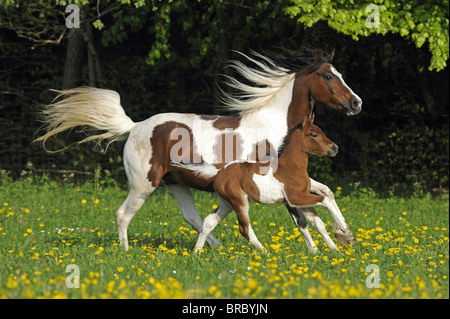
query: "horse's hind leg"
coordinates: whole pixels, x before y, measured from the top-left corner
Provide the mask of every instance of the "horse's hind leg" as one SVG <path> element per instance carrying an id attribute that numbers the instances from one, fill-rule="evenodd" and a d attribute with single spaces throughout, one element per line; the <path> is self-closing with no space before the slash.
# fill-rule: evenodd
<path id="1" fill-rule="evenodd" d="M 188 223 L 200 234 L 202 230 L 203 223 L 199 213 L 196 208 L 192 193 L 191 193 L 190 189 L 186 186 L 175 184 L 170 184 L 165 186 L 171 191 L 175 198 L 182 212 L 184 220 Z M 215 246 L 219 246 L 221 245 L 220 241 L 215 238 L 212 234 L 209 234 L 206 240 L 210 245 Z"/>
<path id="2" fill-rule="evenodd" d="M 120 208 L 116 211 L 116 218 L 118 227 L 119 239 L 125 250 L 128 250 L 129 246 L 128 245 L 127 229 L 130 222 L 133 217 L 137 211 L 141 208 L 145 201 L 152 192 L 144 191 L 139 191 L 132 188 L 128 196 Z"/>

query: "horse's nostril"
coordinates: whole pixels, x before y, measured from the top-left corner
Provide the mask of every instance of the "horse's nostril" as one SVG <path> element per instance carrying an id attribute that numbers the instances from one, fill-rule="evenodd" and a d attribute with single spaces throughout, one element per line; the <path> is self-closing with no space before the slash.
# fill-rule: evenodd
<path id="1" fill-rule="evenodd" d="M 351 101 L 351 108 L 354 110 L 356 110 L 361 107 L 360 106 L 362 103 L 363 102 L 359 99 L 355 97 L 353 97 Z"/>

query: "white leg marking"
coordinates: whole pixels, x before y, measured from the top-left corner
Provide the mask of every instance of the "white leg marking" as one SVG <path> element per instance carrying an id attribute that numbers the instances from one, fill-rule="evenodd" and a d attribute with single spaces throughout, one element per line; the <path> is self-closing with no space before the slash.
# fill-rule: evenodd
<path id="1" fill-rule="evenodd" d="M 309 252 L 316 253 L 318 249 L 313 240 L 309 231 L 308 227 L 302 228 L 299 227 L 299 229 L 304 239 L 307 246 Z"/>
<path id="2" fill-rule="evenodd" d="M 258 249 L 261 250 L 264 248 L 262 244 L 260 243 L 255 234 L 250 224 L 249 227 L 249 242 L 253 245 Z"/>
<path id="3" fill-rule="evenodd" d="M 320 205 L 328 208 L 334 220 L 333 224 L 334 228 L 347 229 L 348 225 L 346 224 L 345 219 L 340 210 L 334 198 L 333 192 L 325 185 L 314 180 L 310 177 L 311 187 L 311 192 L 321 195 L 325 197 L 324 201 L 326 204 Z"/>
<path id="4" fill-rule="evenodd" d="M 222 198 L 219 195 L 219 207 L 216 213 L 212 213 L 206 217 L 204 220 L 202 229 L 199 235 L 199 237 L 195 247 L 195 251 L 196 253 L 203 249 L 206 240 L 210 234 L 221 220 L 227 216 L 232 210 L 230 206 L 224 202 Z"/>
<path id="5" fill-rule="evenodd" d="M 333 241 L 328 234 L 326 227 L 324 223 L 315 212 L 313 208 L 309 207 L 306 207 L 301 209 L 306 218 L 321 235 L 324 240 L 329 248 L 332 250 L 337 250 L 337 247 Z"/>

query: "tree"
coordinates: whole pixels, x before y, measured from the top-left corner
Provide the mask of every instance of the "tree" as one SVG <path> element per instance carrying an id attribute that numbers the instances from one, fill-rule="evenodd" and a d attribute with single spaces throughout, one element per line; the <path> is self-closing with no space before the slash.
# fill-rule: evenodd
<path id="1" fill-rule="evenodd" d="M 384 35 L 390 32 L 398 34 L 407 39 L 411 39 L 419 49 L 427 42 L 432 56 L 429 66 L 429 70 L 441 71 L 445 68 L 449 55 L 449 1 L 429 1 L 409 0 L 400 2 L 387 0 L 373 1 L 369 0 L 356 2 L 344 0 L 330 1 L 312 1 L 290 0 L 290 5 L 286 7 L 285 12 L 293 19 L 309 27 L 321 20 L 327 21 L 329 26 L 341 33 L 349 35 L 356 40 L 361 36 L 368 36 L 374 34 L 380 34 Z"/>

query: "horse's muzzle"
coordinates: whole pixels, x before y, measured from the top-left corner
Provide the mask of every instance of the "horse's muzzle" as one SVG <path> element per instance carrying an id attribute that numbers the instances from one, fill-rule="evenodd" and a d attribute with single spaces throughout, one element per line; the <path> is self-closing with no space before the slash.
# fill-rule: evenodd
<path id="1" fill-rule="evenodd" d="M 333 157 L 337 155 L 338 151 L 338 146 L 336 144 L 332 144 L 334 145 L 331 145 L 327 152 L 328 156 Z"/>
<path id="2" fill-rule="evenodd" d="M 362 101 L 359 97 L 355 96 L 353 96 L 350 101 L 348 110 L 347 111 L 347 115 L 352 116 L 350 115 L 355 115 L 361 112 L 362 106 Z"/>

